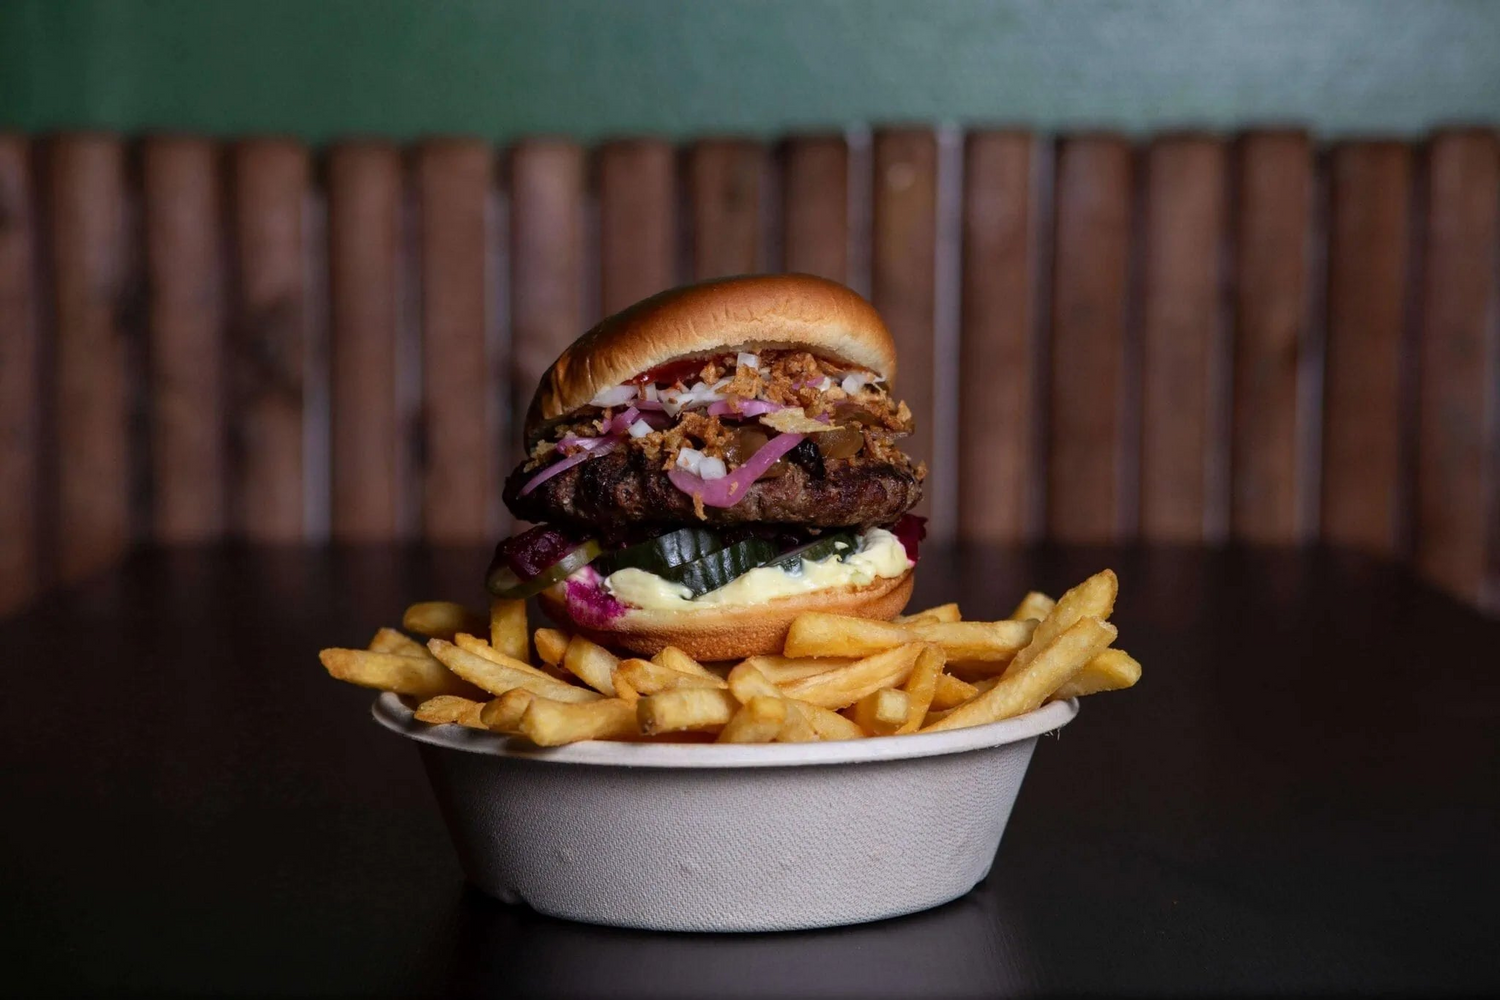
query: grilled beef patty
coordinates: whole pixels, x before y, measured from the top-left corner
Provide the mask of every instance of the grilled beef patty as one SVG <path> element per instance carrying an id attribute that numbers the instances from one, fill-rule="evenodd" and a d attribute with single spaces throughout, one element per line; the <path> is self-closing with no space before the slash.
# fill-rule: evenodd
<path id="1" fill-rule="evenodd" d="M 521 487 L 538 472 L 518 467 L 505 483 L 504 500 L 519 520 L 589 529 L 641 524 L 790 524 L 817 527 L 867 526 L 892 523 L 921 499 L 921 483 L 911 464 L 879 463 L 866 460 L 829 460 L 816 463 L 789 462 L 783 476 L 755 481 L 736 505 L 727 508 L 705 507 L 701 520 L 695 512 L 693 498 L 673 485 L 665 472 L 633 448 L 590 459 L 544 482 L 525 497 L 518 496 Z"/>

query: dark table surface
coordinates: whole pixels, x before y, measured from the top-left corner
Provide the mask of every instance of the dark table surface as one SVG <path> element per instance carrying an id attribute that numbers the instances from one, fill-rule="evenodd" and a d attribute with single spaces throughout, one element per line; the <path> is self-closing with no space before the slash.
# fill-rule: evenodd
<path id="1" fill-rule="evenodd" d="M 314 658 L 320 645 L 359 645 L 415 598 L 474 597 L 486 552 L 228 549 L 141 552 L 119 571 L 0 624 L 6 693 L 0 704 L 0 940 L 2 993 L 471 994 L 648 997 L 997 995 L 1006 993 L 1495 992 L 1500 976 L 1500 627 L 1388 565 L 1342 552 L 1054 549 L 924 554 L 917 603 L 961 599 L 968 617 L 999 616 L 1031 585 L 1056 592 L 1106 564 L 1120 572 L 1119 642 L 1146 664 L 1136 690 L 1086 699 L 1077 722 L 1039 747 L 990 878 L 967 897 L 925 914 L 848 929 L 763 936 L 666 935 L 571 925 L 492 901 L 465 887 L 413 747 L 372 723 L 369 693 L 328 680 Z"/>

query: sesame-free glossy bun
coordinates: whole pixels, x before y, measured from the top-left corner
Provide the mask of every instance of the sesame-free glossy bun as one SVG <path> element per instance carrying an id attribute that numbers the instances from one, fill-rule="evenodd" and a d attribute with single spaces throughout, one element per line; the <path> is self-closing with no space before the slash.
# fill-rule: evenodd
<path id="1" fill-rule="evenodd" d="M 844 285 L 806 274 L 774 274 L 718 279 L 664 291 L 607 318 L 570 345 L 540 379 L 523 428 L 528 442 L 534 441 L 545 423 L 588 404 L 601 390 L 618 385 L 643 372 L 681 357 L 766 348 L 804 349 L 822 357 L 867 369 L 893 383 L 896 373 L 895 346 L 886 327 L 870 303 Z"/>
<path id="2" fill-rule="evenodd" d="M 564 584 L 558 584 L 538 596 L 543 609 L 558 625 L 600 644 L 651 656 L 670 645 L 701 661 L 720 661 L 781 652 L 792 620 L 802 612 L 817 611 L 888 621 L 902 612 L 911 597 L 914 581 L 914 568 L 901 576 L 879 579 L 862 587 L 838 587 L 748 605 L 714 606 L 682 611 L 633 610 L 611 621 L 609 628 L 595 628 L 578 624 L 568 612 Z"/>

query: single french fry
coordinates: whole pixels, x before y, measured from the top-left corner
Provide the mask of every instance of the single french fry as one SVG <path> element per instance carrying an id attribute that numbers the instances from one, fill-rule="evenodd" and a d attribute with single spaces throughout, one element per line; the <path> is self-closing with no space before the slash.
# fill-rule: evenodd
<path id="1" fill-rule="evenodd" d="M 819 739 L 829 741 L 863 738 L 866 734 L 856 723 L 835 711 L 805 702 L 793 702 L 794 706 L 802 712 Z"/>
<path id="2" fill-rule="evenodd" d="M 939 645 L 949 660 L 971 662 L 996 662 L 1009 660 L 1029 642 L 1036 626 L 1031 621 L 1003 621 L 991 622 L 969 621 L 965 622 L 942 622 L 910 626 L 910 631 L 917 639 Z"/>
<path id="3" fill-rule="evenodd" d="M 569 641 L 569 636 L 560 630 L 549 628 L 540 628 L 535 631 L 534 639 L 539 659 L 548 664 L 556 666 L 561 664 L 564 655 Z"/>
<path id="4" fill-rule="evenodd" d="M 480 710 L 480 721 L 488 730 L 509 734 L 519 733 L 520 720 L 536 696 L 531 692 L 521 688 L 515 688 L 486 703 Z"/>
<path id="5" fill-rule="evenodd" d="M 1119 690 L 1131 687 L 1140 680 L 1142 672 L 1141 664 L 1123 650 L 1105 649 L 1088 662 L 1076 676 L 1053 693 L 1049 700 L 1063 700 L 1106 691 Z"/>
<path id="6" fill-rule="evenodd" d="M 452 695 L 439 695 L 421 702 L 414 714 L 416 720 L 431 724 L 442 724 L 457 723 L 473 728 L 485 728 L 479 719 L 483 704 L 468 698 Z"/>
<path id="7" fill-rule="evenodd" d="M 683 673 L 695 675 L 721 682 L 722 678 L 695 659 L 676 647 L 668 646 L 663 649 L 652 658 L 651 662 Z"/>
<path id="8" fill-rule="evenodd" d="M 1051 612 L 1056 603 L 1051 597 L 1039 591 L 1031 591 L 1026 594 L 1009 617 L 1013 620 L 1042 620 Z"/>
<path id="9" fill-rule="evenodd" d="M 899 615 L 892 621 L 898 624 L 920 624 L 954 622 L 962 620 L 959 605 L 955 603 L 950 603 L 933 607 L 920 612 L 907 615 Z"/>
<path id="10" fill-rule="evenodd" d="M 942 710 L 953 707 L 964 702 L 980 693 L 976 686 L 945 673 L 940 673 L 936 680 L 931 706 L 932 710 Z"/>
<path id="11" fill-rule="evenodd" d="M 435 657 L 456 674 L 493 695 L 500 695 L 511 689 L 519 687 L 530 691 L 534 694 L 560 701 L 578 702 L 599 700 L 601 696 L 597 692 L 571 685 L 542 674 L 525 664 L 514 661 L 507 663 L 501 654 L 495 653 L 493 658 L 474 654 L 446 641 L 434 638 L 429 641 L 429 648 Z"/>
<path id="12" fill-rule="evenodd" d="M 783 651 L 786 657 L 816 657 L 823 656 L 864 657 L 911 642 L 913 633 L 906 627 L 876 620 L 819 612 L 808 612 L 797 616 L 790 626 Z"/>
<path id="13" fill-rule="evenodd" d="M 1089 661 L 1112 642 L 1117 633 L 1113 626 L 1092 616 L 1080 619 L 1058 636 L 1039 654 L 1019 670 L 1002 678 L 988 691 L 961 706 L 923 731 L 937 731 L 989 723 L 1029 712 L 1039 707 L 1048 697 L 1078 674 Z"/>
<path id="14" fill-rule="evenodd" d="M 742 662 L 751 664 L 774 684 L 780 685 L 849 665 L 857 658 L 845 657 L 791 657 L 775 654 L 751 656 Z"/>
<path id="15" fill-rule="evenodd" d="M 726 682 L 716 676 L 682 672 L 651 661 L 640 659 L 622 660 L 616 670 L 616 675 L 621 677 L 641 695 L 650 695 L 685 687 L 726 688 Z"/>
<path id="16" fill-rule="evenodd" d="M 621 699 L 611 698 L 582 703 L 563 703 L 544 697 L 535 697 L 521 718 L 519 726 L 521 734 L 539 746 L 555 746 L 593 739 L 610 740 L 630 739 L 639 736 L 635 706 Z"/>
<path id="17" fill-rule="evenodd" d="M 401 655 L 424 656 L 429 655 L 425 647 L 420 643 L 397 630 L 389 628 L 380 628 L 367 647 L 370 652 L 392 653 Z"/>
<path id="18" fill-rule="evenodd" d="M 1001 676 L 1007 677 L 1022 670 L 1059 636 L 1086 616 L 1106 620 L 1112 611 L 1118 588 L 1118 580 L 1112 570 L 1105 569 L 1066 592 L 1062 596 L 1036 627 L 1030 643 L 1016 655 Z"/>
<path id="19" fill-rule="evenodd" d="M 573 636 L 569 642 L 562 659 L 562 667 L 596 690 L 608 696 L 614 696 L 613 673 L 619 662 L 618 658 L 597 644 L 581 636 Z"/>
<path id="20" fill-rule="evenodd" d="M 640 693 L 617 669 L 613 676 L 613 681 L 616 697 L 634 704 L 640 698 Z"/>
<path id="21" fill-rule="evenodd" d="M 788 696 L 830 709 L 844 708 L 878 689 L 898 685 L 906 680 L 923 646 L 912 643 L 871 655 L 848 666 L 800 680 L 784 686 L 782 690 Z"/>
<path id="22" fill-rule="evenodd" d="M 786 720 L 787 710 L 785 701 L 778 696 L 770 697 L 759 696 L 751 699 L 739 708 L 719 733 L 717 743 L 769 743 L 776 737 Z"/>
<path id="23" fill-rule="evenodd" d="M 521 662 L 529 662 L 529 648 L 525 600 L 505 600 L 497 598 L 491 601 L 489 632 L 490 645 L 496 650 Z"/>
<path id="24" fill-rule="evenodd" d="M 455 674 L 431 655 L 418 656 L 347 649 L 332 648 L 319 651 L 320 661 L 331 676 L 336 679 L 364 687 L 420 698 L 449 694 L 478 699 L 483 697 L 483 692 Z"/>
<path id="25" fill-rule="evenodd" d="M 896 730 L 898 734 L 913 733 L 922 725 L 935 694 L 938 680 L 942 673 L 946 657 L 940 648 L 928 645 L 919 655 L 903 689 L 909 700 L 909 708 L 905 718 Z"/>
<path id="26" fill-rule="evenodd" d="M 489 623 L 486 617 L 453 602 L 434 601 L 417 603 L 408 607 L 403 615 L 402 628 L 430 638 L 438 638 L 449 642 L 459 631 L 477 635 L 487 634 Z"/>
<path id="27" fill-rule="evenodd" d="M 740 706 L 728 689 L 701 687 L 683 687 L 643 697 L 636 703 L 637 715 L 641 733 L 648 735 L 667 732 L 715 729 L 728 723 Z"/>
<path id="28" fill-rule="evenodd" d="M 906 722 L 911 706 L 911 700 L 904 691 L 894 688 L 883 688 L 860 699 L 852 708 L 853 720 L 869 735 L 892 735 Z"/>
<path id="29" fill-rule="evenodd" d="M 775 742 L 789 743 L 817 741 L 820 737 L 808 719 L 804 704 L 790 699 L 783 699 L 786 709 L 786 718 L 775 737 Z"/>
<path id="30" fill-rule="evenodd" d="M 549 680 L 557 680 L 553 676 L 512 657 L 496 649 L 482 639 L 465 633 L 458 633 L 454 636 L 453 644 L 470 653 L 518 670 L 523 670 L 536 676 Z"/>

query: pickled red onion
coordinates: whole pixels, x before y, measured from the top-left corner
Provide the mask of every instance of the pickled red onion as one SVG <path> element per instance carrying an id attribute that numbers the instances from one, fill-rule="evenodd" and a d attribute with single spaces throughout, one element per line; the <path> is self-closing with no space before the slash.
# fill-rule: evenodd
<path id="1" fill-rule="evenodd" d="M 668 472 L 669 480 L 680 490 L 698 498 L 708 507 L 731 507 L 745 497 L 749 487 L 777 461 L 801 442 L 805 436 L 798 433 L 782 433 L 771 439 L 744 463 L 724 477 L 709 481 L 682 469 L 673 469 Z"/>
<path id="2" fill-rule="evenodd" d="M 619 439 L 610 439 L 589 449 L 573 455 L 547 467 L 526 483 L 519 492 L 518 496 L 525 496 L 545 481 L 591 458 L 613 451 L 619 444 Z"/>

